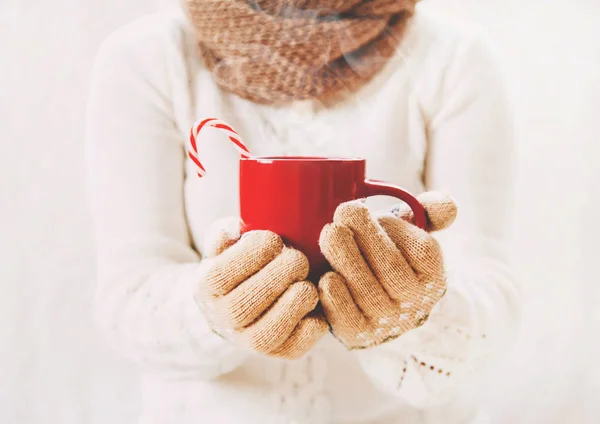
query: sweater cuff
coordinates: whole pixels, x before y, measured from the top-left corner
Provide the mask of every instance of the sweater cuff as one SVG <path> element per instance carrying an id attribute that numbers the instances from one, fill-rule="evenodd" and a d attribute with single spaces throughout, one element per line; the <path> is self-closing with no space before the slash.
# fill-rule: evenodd
<path id="1" fill-rule="evenodd" d="M 375 384 L 385 391 L 400 397 L 416 407 L 423 407 L 448 401 L 456 390 L 471 373 L 472 369 L 480 367 L 480 362 L 488 359 L 488 353 L 490 348 L 486 334 L 480 334 L 475 324 L 476 318 L 473 314 L 473 300 L 455 278 L 449 278 L 447 292 L 433 309 L 427 320 L 423 325 L 404 334 L 398 338 L 375 347 L 355 352 L 360 364 Z"/>
<path id="2" fill-rule="evenodd" d="M 184 325 L 190 336 L 194 349 L 198 354 L 199 357 L 211 370 L 208 377 L 215 377 L 230 372 L 242 364 L 249 357 L 249 352 L 216 332 L 209 324 L 202 310 L 200 305 L 195 298 L 197 280 L 195 279 L 187 279 L 187 286 L 182 292 L 182 297 L 181 304 L 184 309 Z M 197 271 L 193 275 L 198 276 Z"/>

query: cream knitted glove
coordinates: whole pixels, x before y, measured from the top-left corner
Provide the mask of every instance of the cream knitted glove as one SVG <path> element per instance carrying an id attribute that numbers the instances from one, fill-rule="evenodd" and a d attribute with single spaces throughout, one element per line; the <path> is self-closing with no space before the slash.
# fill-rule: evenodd
<path id="1" fill-rule="evenodd" d="M 407 208 L 396 208 L 393 213 L 375 219 L 361 201 L 351 201 L 337 207 L 333 223 L 326 226 L 321 233 L 320 242 L 321 249 L 335 271 L 325 274 L 319 282 L 319 292 L 324 311 L 335 336 L 349 349 L 359 349 L 377 345 L 398 337 L 408 331 L 421 325 L 428 317 L 432 309 L 445 292 L 446 286 L 441 250 L 436 240 L 426 232 L 411 224 L 412 212 Z M 425 193 L 418 198 L 425 208 L 428 216 L 428 231 L 440 230 L 449 226 L 454 220 L 457 212 L 455 204 L 448 196 L 436 193 Z"/>
<path id="2" fill-rule="evenodd" d="M 318 293 L 315 285 L 305 280 L 309 270 L 308 260 L 301 252 L 284 246 L 280 237 L 268 231 L 251 231 L 240 237 L 238 219 L 227 219 L 217 223 L 208 232 L 201 282 L 196 299 L 215 332 L 232 341 L 269 356 L 291 359 L 300 357 L 310 350 L 329 329 L 324 319 L 307 315 L 314 310 L 318 302 Z"/>

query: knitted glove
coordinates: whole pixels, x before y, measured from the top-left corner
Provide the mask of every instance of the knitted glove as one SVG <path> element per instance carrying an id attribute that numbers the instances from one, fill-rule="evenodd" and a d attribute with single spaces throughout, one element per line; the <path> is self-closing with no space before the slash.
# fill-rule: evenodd
<path id="1" fill-rule="evenodd" d="M 446 284 L 441 250 L 436 240 L 425 231 L 412 224 L 412 213 L 408 208 L 398 207 L 390 214 L 374 218 L 362 201 L 352 201 L 339 206 L 335 212 L 334 221 L 323 229 L 320 238 L 321 249 L 335 272 L 326 273 L 319 282 L 319 293 L 325 314 L 336 337 L 349 349 L 357 349 L 375 346 L 395 338 L 425 322 L 432 309 L 445 292 Z M 440 230 L 449 226 L 454 220 L 457 212 L 455 203 L 447 196 L 435 193 L 425 193 L 418 198 L 426 209 L 428 220 L 428 231 Z"/>
<path id="2" fill-rule="evenodd" d="M 228 219 L 217 222 L 207 233 L 202 278 L 196 299 L 211 326 L 216 333 L 236 343 L 266 355 L 289 359 L 301 357 L 314 346 L 329 329 L 324 319 L 307 315 L 314 310 L 318 302 L 318 293 L 315 285 L 305 280 L 309 270 L 308 260 L 301 252 L 284 246 L 280 237 L 268 231 L 252 231 L 240 236 L 238 219 Z"/>

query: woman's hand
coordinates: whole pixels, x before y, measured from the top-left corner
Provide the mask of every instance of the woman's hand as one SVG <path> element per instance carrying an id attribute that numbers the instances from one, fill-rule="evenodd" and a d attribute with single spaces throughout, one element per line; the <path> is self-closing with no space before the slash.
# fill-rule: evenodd
<path id="1" fill-rule="evenodd" d="M 446 289 L 442 253 L 436 240 L 425 231 L 411 224 L 412 214 L 409 209 L 395 208 L 394 213 L 375 219 L 361 201 L 352 201 L 340 205 L 336 211 L 333 223 L 326 226 L 321 233 L 320 242 L 321 249 L 335 271 L 325 274 L 319 282 L 319 292 L 324 311 L 335 336 L 350 350 L 371 347 L 395 338 L 425 322 L 432 309 L 444 294 Z M 418 198 L 427 211 L 429 232 L 448 227 L 454 220 L 456 215 L 456 204 L 447 196 L 435 193 L 426 193 Z"/>
<path id="2" fill-rule="evenodd" d="M 310 350 L 329 329 L 323 318 L 308 316 L 315 308 L 318 302 L 318 293 L 315 285 L 305 280 L 309 270 L 308 260 L 301 252 L 284 246 L 280 237 L 269 231 L 254 231 L 246 233 L 240 239 L 238 219 L 229 219 L 219 222 L 208 232 L 205 252 L 204 269 L 197 299 L 215 333 L 258 352 L 271 356 L 291 359 L 300 357 Z"/>

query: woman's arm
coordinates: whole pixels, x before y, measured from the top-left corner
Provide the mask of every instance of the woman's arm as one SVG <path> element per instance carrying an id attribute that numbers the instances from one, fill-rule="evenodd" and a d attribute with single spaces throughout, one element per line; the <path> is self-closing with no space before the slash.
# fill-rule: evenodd
<path id="1" fill-rule="evenodd" d="M 164 41 L 159 37 L 144 38 L 144 32 L 125 29 L 119 31 L 103 44 L 94 66 L 87 117 L 86 154 L 86 168 L 89 198 L 94 220 L 98 251 L 98 289 L 95 303 L 98 323 L 112 346 L 122 354 L 153 372 L 190 374 L 198 378 L 213 378 L 240 365 L 246 354 L 211 331 L 193 297 L 200 283 L 201 265 L 199 254 L 191 247 L 185 216 L 183 195 L 184 175 L 184 135 L 178 130 L 172 117 L 171 98 Z"/>
<path id="2" fill-rule="evenodd" d="M 366 372 L 383 388 L 419 406 L 445 401 L 460 386 L 478 375 L 490 361 L 507 349 L 515 336 L 519 312 L 519 292 L 507 262 L 507 231 L 512 198 L 513 138 L 512 120 L 503 79 L 489 49 L 478 39 L 469 41 L 458 47 L 452 63 L 445 73 L 436 98 L 424 106 L 428 135 L 428 152 L 424 177 L 427 190 L 444 191 L 450 193 L 458 203 L 458 216 L 453 226 L 437 235 L 444 257 L 448 289 L 424 325 L 388 343 L 356 353 Z"/>

